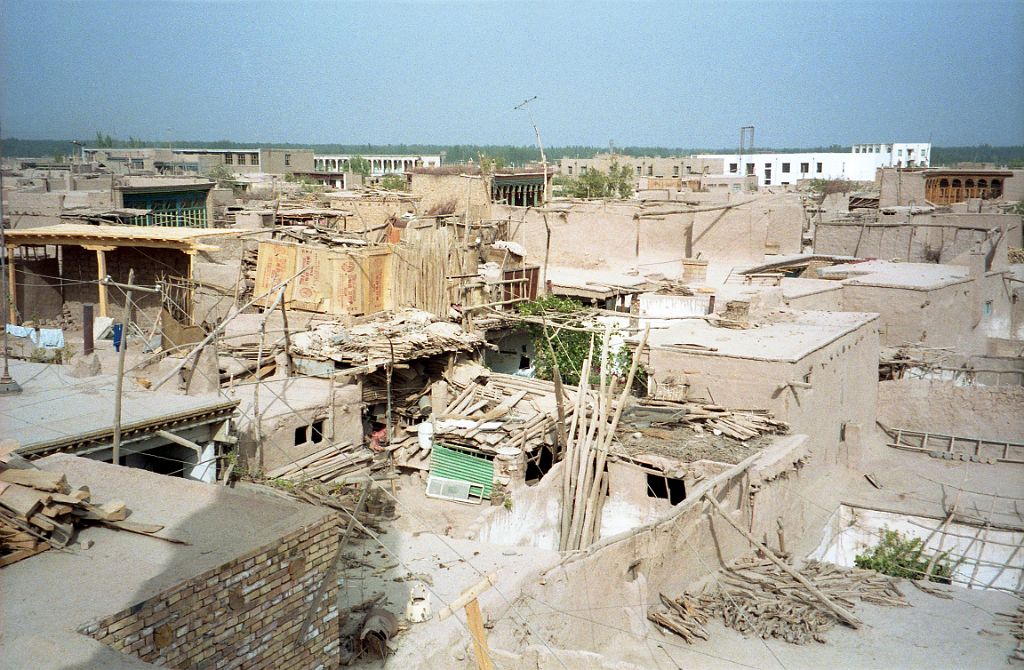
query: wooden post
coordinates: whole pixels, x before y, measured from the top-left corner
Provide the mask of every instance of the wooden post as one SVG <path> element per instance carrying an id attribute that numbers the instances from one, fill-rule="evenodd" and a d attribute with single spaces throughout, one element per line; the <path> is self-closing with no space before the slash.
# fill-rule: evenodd
<path id="1" fill-rule="evenodd" d="M 125 358 L 128 345 L 128 332 L 131 321 L 131 311 L 132 289 L 129 287 L 126 292 L 125 307 L 122 322 L 122 329 L 120 339 L 120 348 L 118 359 L 115 396 L 114 419 L 112 449 L 112 464 L 120 465 L 121 416 L 122 410 L 122 396 Z M 134 269 L 130 269 L 128 281 L 130 287 L 134 282 Z M 104 252 L 99 250 L 100 258 Z M 105 292 L 106 286 L 100 288 Z"/>
<path id="2" fill-rule="evenodd" d="M 107 275 L 107 268 L 105 256 L 105 251 L 113 250 L 114 247 L 93 246 L 84 246 L 85 249 L 95 251 L 97 255 L 97 273 L 99 282 L 98 289 L 99 317 L 108 317 L 108 296 L 107 287 L 104 282 Z"/>
<path id="3" fill-rule="evenodd" d="M 9 304 L 8 323 L 13 324 L 17 324 L 16 287 L 15 270 L 13 253 L 15 247 L 7 246 L 7 263 L 8 279 L 7 286 L 9 293 Z"/>
<path id="4" fill-rule="evenodd" d="M 490 573 L 479 582 L 465 591 L 454 601 L 438 612 L 437 617 L 438 621 L 443 621 L 460 608 L 465 608 L 468 627 L 472 635 L 477 663 L 478 670 L 494 670 L 494 666 L 491 660 L 482 616 L 477 598 L 497 582 L 497 573 Z"/>

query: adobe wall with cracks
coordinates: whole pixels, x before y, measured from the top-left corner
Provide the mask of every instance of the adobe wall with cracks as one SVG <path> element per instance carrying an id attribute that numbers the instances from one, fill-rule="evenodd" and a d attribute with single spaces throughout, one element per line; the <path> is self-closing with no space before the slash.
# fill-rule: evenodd
<path id="1" fill-rule="evenodd" d="M 550 266 L 588 269 L 606 269 L 618 272 L 639 265 L 643 271 L 658 272 L 674 277 L 681 273 L 681 259 L 685 257 L 685 232 L 693 223 L 693 255 L 718 260 L 751 263 L 762 262 L 766 252 L 795 253 L 799 251 L 803 219 L 802 209 L 786 200 L 756 199 L 727 209 L 727 204 L 708 203 L 707 207 L 722 207 L 710 211 L 657 215 L 632 202 L 602 202 L 574 203 L 564 211 L 528 209 L 493 205 L 493 216 L 498 219 L 509 219 L 514 239 L 525 246 L 529 257 L 543 263 L 547 239 L 544 217 L 551 230 Z M 642 213 L 651 215 L 637 218 Z"/>
<path id="2" fill-rule="evenodd" d="M 656 630 L 646 619 L 647 607 L 657 603 L 659 592 L 674 595 L 699 584 L 720 566 L 753 550 L 749 543 L 704 502 L 689 500 L 676 507 L 673 516 L 606 540 L 579 554 L 570 556 L 523 588 L 515 606 L 551 647 L 579 652 L 614 653 L 615 660 L 649 668 L 650 654 L 643 640 Z M 806 436 L 793 435 L 781 438 L 775 445 L 754 457 L 749 469 L 717 488 L 716 498 L 738 523 L 760 539 L 767 534 L 770 547 L 777 548 L 778 520 L 782 519 L 788 551 L 805 552 L 816 546 L 828 515 L 807 501 L 831 511 L 839 502 L 835 477 L 846 475 L 844 466 L 824 462 L 812 453 Z M 502 617 L 489 637 L 492 646 L 515 654 L 542 643 L 534 636 L 526 637 L 514 618 Z"/>
<path id="3" fill-rule="evenodd" d="M 239 436 L 238 449 L 249 470 L 268 472 L 333 445 L 349 444 L 363 445 L 362 400 L 362 385 L 357 383 L 343 384 L 335 381 L 333 388 L 330 380 L 306 377 L 263 380 L 259 396 L 259 407 L 262 418 L 260 429 L 263 440 L 259 463 L 253 462 L 257 449 L 255 414 L 255 383 L 224 388 L 223 392 L 228 398 L 240 400 L 238 426 Z M 323 421 L 322 439 L 316 442 L 309 427 L 316 421 Z M 304 430 L 305 439 L 297 443 L 296 429 Z"/>
<path id="4" fill-rule="evenodd" d="M 689 394 L 726 407 L 768 409 L 778 419 L 788 422 L 793 432 L 807 434 L 814 445 L 824 448 L 821 456 L 833 462 L 847 462 L 861 446 L 840 439 L 843 424 L 860 426 L 862 430 L 870 430 L 874 422 L 879 344 L 877 317 L 866 316 L 865 321 L 859 326 L 793 361 L 748 358 L 677 350 L 652 349 L 649 364 L 650 375 L 658 386 L 680 387 L 689 383 Z M 789 382 L 810 383 L 811 389 L 785 385 Z"/>
<path id="5" fill-rule="evenodd" d="M 875 221 L 840 220 L 816 223 L 814 231 L 814 253 L 830 254 L 882 259 L 900 259 L 906 262 L 923 262 L 956 263 L 958 258 L 987 243 L 988 230 L 1006 230 L 1004 235 L 995 234 L 1001 249 L 996 252 L 994 269 L 1002 269 L 1005 264 L 1005 247 L 1019 245 L 1021 238 L 1020 216 L 985 213 L 980 214 L 923 212 L 916 214 L 901 213 L 890 215 L 880 214 Z"/>
<path id="6" fill-rule="evenodd" d="M 1018 386 L 984 387 L 980 386 L 957 386 L 949 382 L 913 379 L 879 382 L 877 413 L 878 421 L 890 428 L 997 440 L 1024 441 L 1024 387 Z"/>

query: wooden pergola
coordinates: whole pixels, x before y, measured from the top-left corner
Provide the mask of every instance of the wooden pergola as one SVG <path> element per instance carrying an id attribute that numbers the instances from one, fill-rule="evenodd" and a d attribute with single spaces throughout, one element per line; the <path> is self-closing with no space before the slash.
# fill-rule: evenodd
<path id="1" fill-rule="evenodd" d="M 189 255 L 189 279 L 192 279 L 195 254 L 200 251 L 218 250 L 216 246 L 203 243 L 208 238 L 238 235 L 237 231 L 178 227 L 151 227 L 77 224 L 61 224 L 52 226 L 20 230 L 16 229 L 5 232 L 8 261 L 8 281 L 11 298 L 8 318 L 10 323 L 15 323 L 17 319 L 15 265 L 13 252 L 15 248 L 27 246 L 78 246 L 96 253 L 97 267 L 99 316 L 108 316 L 108 300 L 107 287 L 103 282 L 107 275 L 106 252 L 125 247 L 139 247 L 177 250 Z"/>

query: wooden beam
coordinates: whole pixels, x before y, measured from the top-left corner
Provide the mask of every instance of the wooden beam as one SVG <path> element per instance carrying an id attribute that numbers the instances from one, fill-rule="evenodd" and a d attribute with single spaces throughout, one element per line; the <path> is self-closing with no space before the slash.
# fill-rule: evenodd
<path id="1" fill-rule="evenodd" d="M 478 670 L 495 670 L 489 654 L 489 649 L 478 600 L 474 597 L 465 607 L 467 622 L 473 641 Z"/>
<path id="2" fill-rule="evenodd" d="M 8 290 L 9 292 L 9 306 L 8 323 L 13 324 L 17 324 L 16 287 L 14 258 L 13 255 L 14 247 L 10 246 L 7 249 Z"/>
<path id="3" fill-rule="evenodd" d="M 454 601 L 438 612 L 437 619 L 442 621 L 451 616 L 456 611 L 466 606 L 470 601 L 475 600 L 482 593 L 487 590 L 497 582 L 497 573 L 490 573 L 476 584 L 465 591 Z"/>
<path id="4" fill-rule="evenodd" d="M 107 271 L 105 255 L 105 248 L 96 248 L 98 277 L 99 281 L 98 288 L 99 317 L 108 317 L 108 294 L 107 287 L 104 282 L 107 275 Z"/>

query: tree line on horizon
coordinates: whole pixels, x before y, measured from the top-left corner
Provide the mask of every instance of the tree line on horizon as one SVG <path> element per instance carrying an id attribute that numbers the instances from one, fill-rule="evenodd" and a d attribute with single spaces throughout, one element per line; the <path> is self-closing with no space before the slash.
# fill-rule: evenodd
<path id="1" fill-rule="evenodd" d="M 187 147 L 213 149 L 289 148 L 310 149 L 319 154 L 344 154 L 359 155 L 382 154 L 443 154 L 446 163 L 479 162 L 482 158 L 501 161 L 504 165 L 517 166 L 540 162 L 539 152 L 535 146 L 461 144 L 449 145 L 425 144 L 311 144 L 285 143 L 243 143 L 226 140 L 214 141 L 148 141 L 138 138 L 119 139 L 97 131 L 95 137 L 76 141 L 93 148 Z M 932 146 L 932 165 L 949 165 L 966 162 L 987 163 L 1011 167 L 1024 167 L 1024 145 L 1000 146 L 983 144 L 970 146 Z M 80 149 L 70 140 L 3 138 L 1 155 L 11 157 L 68 157 Z M 665 157 L 705 153 L 736 153 L 736 148 L 698 148 L 623 146 L 614 148 L 617 154 L 625 156 Z M 599 153 L 608 153 L 608 147 L 570 145 L 546 147 L 545 152 L 550 163 L 563 158 L 589 158 Z M 825 147 L 801 147 L 757 148 L 754 152 L 849 152 L 850 146 L 833 145 Z"/>

